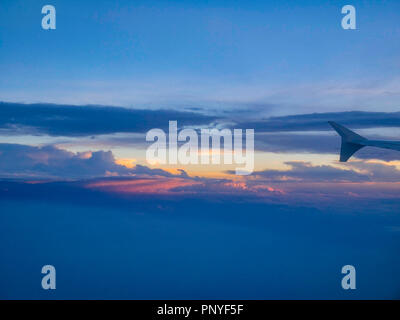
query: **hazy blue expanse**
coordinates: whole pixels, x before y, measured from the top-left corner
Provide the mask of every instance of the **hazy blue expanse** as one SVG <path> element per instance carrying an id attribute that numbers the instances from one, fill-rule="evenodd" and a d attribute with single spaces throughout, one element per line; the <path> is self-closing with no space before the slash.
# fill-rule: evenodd
<path id="1" fill-rule="evenodd" d="M 400 283 L 399 230 L 390 226 L 399 225 L 400 219 L 394 215 L 379 209 L 379 201 L 372 211 L 366 208 L 340 212 L 326 208 L 320 210 L 302 207 L 243 202 L 243 198 L 212 197 L 207 200 L 185 198 L 178 201 L 142 196 L 124 198 L 81 189 L 77 184 L 62 183 L 27 185 L 11 182 L 1 182 L 1 190 L 8 189 L 0 197 L 0 263 L 0 298 L 109 299 L 296 299 L 400 298 Z M 352 263 L 357 269 L 357 290 L 344 291 L 341 287 L 341 266 Z M 57 272 L 57 289 L 45 291 L 41 287 L 41 267 L 46 264 L 55 265 Z M 397 202 L 390 204 L 393 208 L 400 206 Z"/>

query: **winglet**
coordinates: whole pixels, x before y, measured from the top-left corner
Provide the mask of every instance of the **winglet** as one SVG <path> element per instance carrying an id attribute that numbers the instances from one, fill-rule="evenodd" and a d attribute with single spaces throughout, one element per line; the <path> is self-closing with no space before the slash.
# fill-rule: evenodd
<path id="1" fill-rule="evenodd" d="M 364 146 L 361 142 L 366 140 L 365 138 L 346 128 L 332 121 L 327 122 L 332 126 L 335 131 L 341 136 L 341 143 L 340 162 L 346 162 L 353 154 Z"/>

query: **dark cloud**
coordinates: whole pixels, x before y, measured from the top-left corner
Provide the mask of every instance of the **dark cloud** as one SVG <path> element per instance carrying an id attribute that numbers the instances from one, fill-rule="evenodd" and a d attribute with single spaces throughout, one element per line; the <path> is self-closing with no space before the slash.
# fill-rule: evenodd
<path id="1" fill-rule="evenodd" d="M 81 152 L 75 153 L 59 149 L 53 146 L 36 147 L 16 144 L 0 144 L 0 177 L 27 178 L 50 178 L 73 179 L 84 179 L 96 177 L 113 176 L 132 176 L 130 175 L 142 176 L 184 177 L 188 175 L 182 169 L 179 174 L 175 175 L 161 169 L 152 169 L 142 165 L 138 165 L 133 168 L 129 168 L 115 163 L 115 159 L 111 151 Z"/>
<path id="2" fill-rule="evenodd" d="M 257 132 L 273 132 L 308 131 L 321 131 L 332 130 L 327 121 L 335 121 L 347 126 L 354 128 L 390 127 L 400 127 L 400 112 L 394 112 L 390 113 L 382 112 L 370 112 L 352 111 L 350 112 L 322 113 L 292 115 L 276 117 L 272 117 L 264 119 L 251 121 L 238 121 L 237 123 L 240 127 L 247 128 L 253 128 Z"/>
<path id="3" fill-rule="evenodd" d="M 254 176 L 264 178 L 270 181 L 302 181 L 323 182 L 327 181 L 331 182 L 346 181 L 358 181 L 356 182 L 370 181 L 369 175 L 359 173 L 352 170 L 341 169 L 327 165 L 314 166 L 310 163 L 306 162 L 298 162 L 292 161 L 290 162 L 285 162 L 285 164 L 290 166 L 290 169 L 286 171 L 274 170 L 270 170 L 258 171 L 253 173 Z"/>
<path id="4" fill-rule="evenodd" d="M 103 151 L 79 153 L 74 153 L 59 149 L 53 146 L 35 147 L 23 145 L 11 144 L 0 144 L 0 175 L 3 177 L 23 177 L 60 178 L 85 178 L 97 176 L 103 176 L 108 173 L 115 172 L 121 174 L 128 174 L 128 168 L 115 164 L 115 160 L 111 151 Z"/>
<path id="5" fill-rule="evenodd" d="M 400 171 L 394 166 L 378 163 L 368 163 L 360 161 L 347 163 L 344 168 L 340 168 L 328 165 L 318 165 L 314 166 L 308 162 L 300 162 L 292 161 L 290 162 L 285 162 L 285 164 L 290 166 L 290 169 L 285 171 L 275 170 L 267 170 L 254 172 L 253 176 L 274 182 L 352 182 L 400 182 Z"/>
<path id="6" fill-rule="evenodd" d="M 224 117 L 216 117 L 197 112 L 182 112 L 174 110 L 154 110 L 132 109 L 118 107 L 61 105 L 40 103 L 36 104 L 28 104 L 0 102 L 0 129 L 7 129 L 11 131 L 21 131 L 33 133 L 43 133 L 56 136 L 60 135 L 69 136 L 81 136 L 122 132 L 145 132 L 152 128 L 160 128 L 167 129 L 169 120 L 177 120 L 179 126 L 209 124 L 217 120 L 228 123 L 232 122 L 237 123 L 232 127 L 253 128 L 257 132 L 327 131 L 331 129 L 326 121 L 336 121 L 353 128 L 389 127 L 400 126 L 400 112 L 387 113 L 383 112 L 363 112 L 359 111 L 328 113 L 320 113 L 292 115 L 255 120 L 241 120 L 249 117 L 245 115 L 246 111 L 231 112 Z"/>
<path id="7" fill-rule="evenodd" d="M 369 176 L 371 181 L 378 182 L 400 182 L 400 171 L 395 167 L 397 166 L 374 162 L 354 161 L 356 162 L 351 162 L 346 165 L 351 169 L 356 170 L 364 172 Z"/>
<path id="8" fill-rule="evenodd" d="M 165 177 L 188 177 L 187 173 L 182 169 L 179 169 L 179 174 L 176 175 L 161 169 L 156 169 L 158 168 L 153 169 L 149 168 L 149 167 L 137 164 L 130 172 L 139 175 L 162 176 Z"/>
<path id="9" fill-rule="evenodd" d="M 212 126 L 217 123 L 223 126 L 234 128 L 255 128 L 255 150 L 280 153 L 291 152 L 299 153 L 340 154 L 340 137 L 333 132 L 327 121 L 333 120 L 350 127 L 350 129 L 400 126 L 400 112 L 387 113 L 381 112 L 362 112 L 358 111 L 330 113 L 320 113 L 282 116 L 250 121 L 243 113 L 230 113 L 220 119 L 195 112 L 182 112 L 171 110 L 142 110 L 100 106 L 84 106 L 37 104 L 0 103 L 0 133 L 5 134 L 46 134 L 54 136 L 93 136 L 99 134 L 124 133 L 130 136 L 111 136 L 103 137 L 98 143 L 104 142 L 110 145 L 134 145 L 142 147 L 147 147 L 144 135 L 147 130 L 158 127 L 168 131 L 168 120 L 177 120 L 180 127 L 188 125 L 208 125 Z M 400 153 L 395 151 L 366 147 L 356 153 L 354 158 L 365 159 L 400 160 Z M 315 134 L 305 131 L 331 131 L 331 134 Z M 138 135 L 133 138 L 131 133 Z"/>
<path id="10" fill-rule="evenodd" d="M 7 129 L 9 133 L 19 132 L 37 134 L 46 134 L 54 136 L 83 136 L 121 132 L 145 132 L 153 128 L 158 128 L 167 129 L 169 120 L 177 120 L 179 126 L 208 124 L 216 118 L 192 112 L 187 112 L 160 110 L 148 110 L 130 109 L 118 107 L 94 106 L 80 106 L 48 104 L 31 104 L 9 103 L 4 102 L 0 104 L 0 129 Z"/>
<path id="11" fill-rule="evenodd" d="M 353 111 L 349 112 L 323 113 L 304 114 L 273 117 L 257 120 L 235 120 L 233 127 L 250 128 L 255 129 L 255 146 L 256 150 L 279 153 L 286 152 L 328 154 L 339 154 L 341 141 L 339 136 L 333 130 L 327 121 L 335 121 L 352 129 L 388 127 L 400 127 L 400 112 L 394 112 L 390 113 L 382 112 L 370 112 Z M 379 159 L 387 161 L 400 159 L 400 153 L 396 151 L 379 149 L 380 148 L 366 147 L 357 152 L 354 157 L 361 159 Z M 320 131 L 331 131 L 333 134 L 324 134 Z M 388 137 L 387 140 L 392 140 L 392 137 Z M 317 131 L 315 134 L 309 131 Z"/>
<path id="12" fill-rule="evenodd" d="M 319 153 L 336 153 L 340 148 L 340 137 L 336 135 L 322 135 L 298 134 L 282 132 L 283 133 L 263 133 L 259 134 L 255 133 L 255 147 L 257 150 L 271 152 L 296 152 Z"/>

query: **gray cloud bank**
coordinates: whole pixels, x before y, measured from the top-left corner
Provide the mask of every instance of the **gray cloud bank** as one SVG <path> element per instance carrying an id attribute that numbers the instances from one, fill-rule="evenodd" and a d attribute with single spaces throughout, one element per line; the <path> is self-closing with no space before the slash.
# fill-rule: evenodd
<path id="1" fill-rule="evenodd" d="M 121 132 L 145 132 L 153 128 L 168 128 L 168 120 L 177 120 L 179 125 L 198 125 L 207 124 L 214 120 L 214 117 L 188 112 L 161 110 L 144 110 L 102 106 L 82 106 L 47 104 L 32 104 L 10 103 L 4 102 L 0 104 L 0 129 L 7 130 L 8 133 L 43 134 L 54 136 L 84 136 L 102 134 L 107 134 Z"/>
<path id="2" fill-rule="evenodd" d="M 266 181 L 275 182 L 359 182 L 400 182 L 400 171 L 395 166 L 376 163 L 367 163 L 360 161 L 349 163 L 340 168 L 329 165 L 312 165 L 311 163 L 298 161 L 291 161 L 284 163 L 290 167 L 290 169 L 285 171 L 275 170 L 266 170 L 254 172 L 253 175 Z"/>
<path id="3" fill-rule="evenodd" d="M 347 112 L 337 112 L 321 113 L 303 114 L 274 117 L 251 121 L 237 122 L 242 126 L 248 128 L 253 128 L 258 132 L 282 132 L 305 131 L 326 131 L 331 129 L 327 122 L 332 121 L 340 122 L 343 125 L 351 127 L 354 129 L 361 128 L 390 127 L 400 127 L 400 112 L 372 112 L 351 111 Z"/>
<path id="4" fill-rule="evenodd" d="M 301 114 L 253 120 L 242 120 L 249 118 L 244 116 L 242 112 L 229 113 L 224 117 L 217 117 L 195 112 L 182 112 L 174 110 L 155 110 L 133 109 L 105 106 L 85 106 L 46 104 L 42 103 L 36 104 L 28 104 L 0 102 L 0 129 L 6 129 L 11 132 L 23 129 L 28 132 L 52 135 L 79 136 L 125 132 L 145 132 L 152 128 L 168 128 L 168 120 L 177 120 L 180 126 L 205 125 L 218 121 L 222 123 L 235 123 L 234 128 L 251 128 L 258 132 L 283 132 L 306 131 L 326 131 L 331 130 L 327 122 L 336 121 L 353 128 L 394 127 L 400 127 L 400 112 L 366 112 L 356 111 L 346 112 Z M 252 110 L 246 110 L 251 116 Z"/>
<path id="5" fill-rule="evenodd" d="M 255 146 L 256 150 L 279 153 L 291 152 L 302 153 L 315 153 L 338 154 L 340 147 L 340 139 L 332 130 L 327 121 L 336 121 L 352 129 L 369 128 L 400 127 L 400 112 L 363 112 L 359 111 L 304 114 L 292 115 L 253 120 L 248 120 L 252 110 L 246 110 L 247 116 L 243 112 L 229 113 L 224 116 L 216 117 L 196 112 L 182 112 L 174 110 L 142 110 L 117 107 L 97 106 L 84 106 L 45 104 L 26 104 L 2 102 L 0 106 L 0 135 L 44 135 L 78 137 L 102 135 L 101 140 L 111 145 L 118 143 L 125 145 L 147 145 L 145 141 L 137 141 L 132 138 L 110 137 L 114 133 L 138 133 L 143 134 L 151 128 L 161 128 L 168 131 L 168 121 L 177 119 L 179 127 L 204 125 L 212 127 L 219 123 L 219 127 L 238 128 L 255 128 L 256 135 Z M 355 157 L 361 159 L 369 159 L 396 160 L 400 159 L 400 153 L 393 151 L 367 147 L 356 153 Z M 332 132 L 332 134 L 309 134 L 314 131 Z"/>
<path id="6" fill-rule="evenodd" d="M 146 175 L 167 177 L 178 176 L 160 169 L 152 169 L 141 165 L 137 165 L 133 168 L 129 168 L 115 163 L 115 159 L 111 151 L 81 152 L 75 153 L 59 149 L 53 146 L 36 147 L 24 145 L 12 144 L 0 144 L 0 177 L 5 178 L 38 178 L 61 179 L 84 179 L 97 177 L 112 176 Z M 185 171 L 181 170 L 179 177 L 187 176 Z"/>

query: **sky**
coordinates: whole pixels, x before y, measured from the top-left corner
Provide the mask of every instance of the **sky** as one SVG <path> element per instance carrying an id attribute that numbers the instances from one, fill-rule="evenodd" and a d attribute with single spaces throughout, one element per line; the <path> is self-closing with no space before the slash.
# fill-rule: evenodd
<path id="1" fill-rule="evenodd" d="M 41 27 L 41 3 L 37 1 L 3 1 L 0 26 L 1 51 L 0 55 L 1 95 L 5 101 L 32 103 L 41 102 L 83 104 L 101 104 L 134 107 L 160 107 L 221 109 L 242 108 L 257 104 L 266 113 L 301 113 L 320 110 L 333 111 L 359 109 L 389 111 L 396 107 L 394 100 L 398 98 L 399 40 L 398 14 L 400 4 L 396 1 L 352 1 L 357 10 L 357 29 L 350 31 L 341 29 L 341 9 L 346 1 L 251 1 L 194 1 L 116 1 L 111 4 L 107 1 L 55 1 L 57 29 L 46 33 Z"/>
<path id="2" fill-rule="evenodd" d="M 0 298 L 29 299 L 79 298 L 166 299 L 364 299 L 399 298 L 400 288 L 398 249 L 400 245 L 400 152 L 366 147 L 359 151 L 346 163 L 339 163 L 340 138 L 326 122 L 335 121 L 370 139 L 400 140 L 400 3 L 396 1 L 352 1 L 357 17 L 356 30 L 344 30 L 341 25 L 343 1 L 63 1 L 3 1 L 0 6 L 0 259 L 10 262 L 0 267 Z M 146 132 L 157 127 L 168 132 L 169 121 L 177 121 L 178 129 L 254 129 L 254 172 L 245 176 L 235 175 L 235 164 L 151 164 L 146 159 Z M 60 269 L 60 288 L 51 293 L 40 289 L 40 267 L 50 261 Z M 359 288 L 352 293 L 340 288 L 341 266 L 354 263 L 360 275 Z M 41 7 L 51 3 L 56 9 L 56 30 L 43 30 Z M 383 272 L 382 278 L 376 279 L 376 267 Z M 86 279 L 76 279 L 80 271 Z"/>

